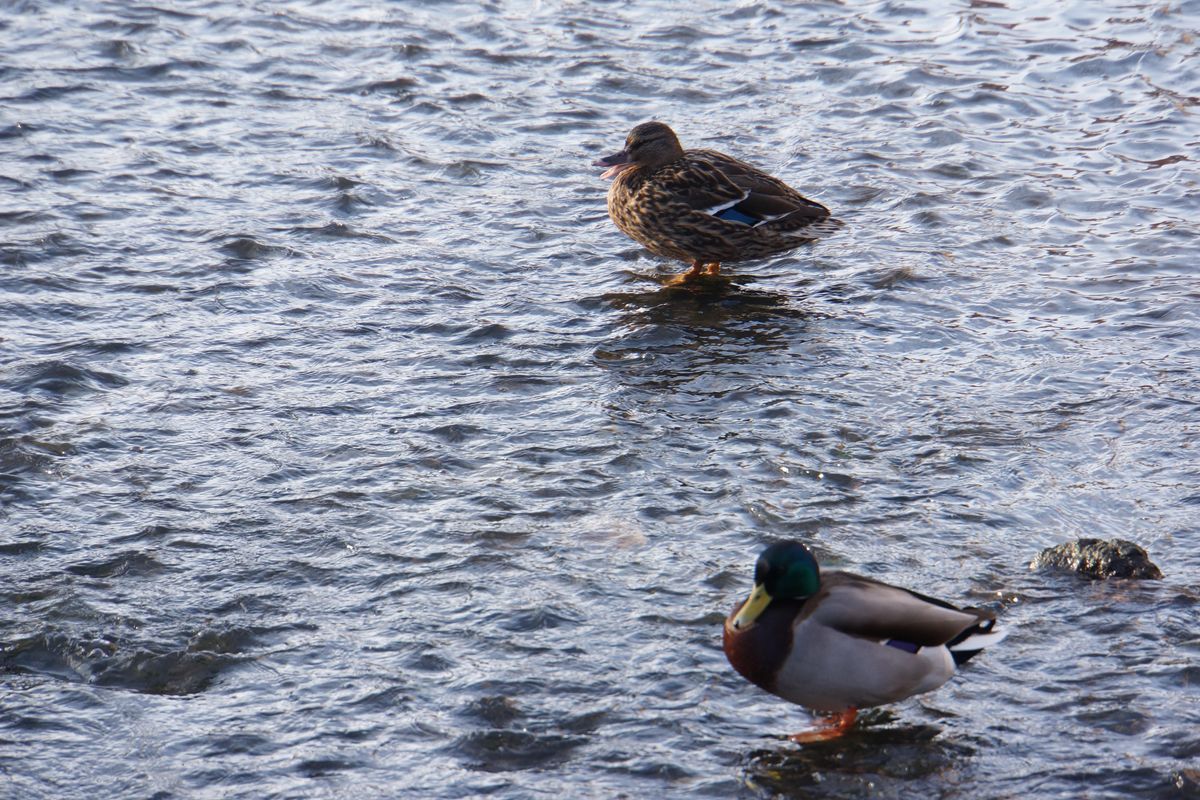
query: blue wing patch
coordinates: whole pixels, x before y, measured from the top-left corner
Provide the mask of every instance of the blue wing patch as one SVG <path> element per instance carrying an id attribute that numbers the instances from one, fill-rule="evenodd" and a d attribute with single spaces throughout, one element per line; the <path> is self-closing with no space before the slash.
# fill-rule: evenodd
<path id="1" fill-rule="evenodd" d="M 892 639 L 885 642 L 886 645 L 914 654 L 920 649 L 919 645 L 899 640 Z"/>
<path id="2" fill-rule="evenodd" d="M 730 207 L 714 215 L 715 216 L 726 221 L 742 223 L 751 226 L 758 224 L 761 220 L 739 211 L 734 207 Z"/>

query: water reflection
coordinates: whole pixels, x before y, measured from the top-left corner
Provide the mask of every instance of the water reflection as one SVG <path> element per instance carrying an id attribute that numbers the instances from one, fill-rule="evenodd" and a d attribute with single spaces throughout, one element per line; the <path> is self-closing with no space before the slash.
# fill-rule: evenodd
<path id="1" fill-rule="evenodd" d="M 793 298 L 776 291 L 746 288 L 745 284 L 754 280 L 751 276 L 722 277 L 680 286 L 662 286 L 650 291 L 605 294 L 601 299 L 605 304 L 622 312 L 624 321 L 643 320 L 648 323 L 685 325 L 689 327 L 717 327 L 732 321 L 749 322 L 776 315 L 803 319 L 807 314 L 795 307 Z"/>
<path id="2" fill-rule="evenodd" d="M 664 287 L 645 292 L 607 294 L 599 300 L 619 312 L 615 333 L 595 350 L 595 362 L 608 370 L 621 385 L 655 392 L 676 389 L 701 376 L 719 376 L 730 372 L 745 380 L 748 365 L 763 366 L 764 356 L 783 351 L 804 333 L 811 315 L 792 297 L 775 291 L 744 288 L 737 279 L 726 279 L 685 287 Z M 722 397 L 732 389 L 718 382 L 690 387 L 697 394 Z"/>
<path id="3" fill-rule="evenodd" d="M 786 742 L 775 748 L 755 750 L 748 754 L 743 773 L 745 783 L 763 795 L 775 798 L 810 798 L 817 789 L 821 798 L 908 797 L 935 794 L 942 796 L 956 783 L 955 773 L 960 772 L 974 754 L 974 749 L 962 743 L 940 738 L 941 729 L 934 725 L 890 725 L 896 716 L 885 710 L 874 710 L 866 716 L 857 728 L 838 740 L 802 747 Z"/>

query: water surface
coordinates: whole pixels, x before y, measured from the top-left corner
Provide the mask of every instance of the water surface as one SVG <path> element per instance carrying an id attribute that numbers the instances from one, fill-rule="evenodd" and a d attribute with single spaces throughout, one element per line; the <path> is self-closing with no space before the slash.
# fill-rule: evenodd
<path id="1" fill-rule="evenodd" d="M 606 2 L 65 4 L 6 2 L 0 40 L 0 782 L 8 798 L 175 797 L 1187 797 L 1200 791 L 1197 642 L 1200 380 L 1196 269 L 1200 135 L 1200 6 L 1195 3 Z M 808 725 L 808 715 L 743 683 L 720 654 L 720 620 L 748 589 L 756 551 L 780 537 L 805 538 L 825 563 L 997 610 L 1013 633 L 939 692 L 873 712 L 841 743 L 801 748 L 781 738 Z M 594 157 L 617 149 L 630 126 L 655 116 L 672 124 L 687 145 L 718 148 L 767 168 L 833 209 L 847 224 L 836 236 L 781 257 L 738 265 L 718 292 L 663 290 L 661 280 L 677 269 L 628 241 L 608 222 Z M 1027 570 L 1039 548 L 1084 535 L 1134 539 L 1164 568 L 1163 582 L 1097 584 Z"/>

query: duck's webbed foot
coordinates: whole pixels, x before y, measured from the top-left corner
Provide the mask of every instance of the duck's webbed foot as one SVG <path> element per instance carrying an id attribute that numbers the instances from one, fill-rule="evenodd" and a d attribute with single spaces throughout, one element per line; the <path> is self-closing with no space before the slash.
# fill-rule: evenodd
<path id="1" fill-rule="evenodd" d="M 719 275 L 719 263 L 713 262 L 703 262 L 699 260 L 692 260 L 691 267 L 688 271 L 672 276 L 666 282 L 666 286 L 677 286 L 686 284 L 690 282 L 705 278 Z"/>
<path id="2" fill-rule="evenodd" d="M 790 741 L 800 744 L 828 741 L 839 737 L 852 727 L 857 717 L 857 708 L 848 708 L 850 709 L 823 717 L 815 730 L 794 734 L 788 737 Z"/>

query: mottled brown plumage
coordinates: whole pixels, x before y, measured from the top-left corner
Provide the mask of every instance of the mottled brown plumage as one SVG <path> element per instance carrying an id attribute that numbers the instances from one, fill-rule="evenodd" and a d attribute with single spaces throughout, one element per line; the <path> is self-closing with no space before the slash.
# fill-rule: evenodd
<path id="1" fill-rule="evenodd" d="M 620 230 L 659 256 L 692 263 L 691 275 L 716 273 L 721 262 L 754 259 L 788 250 L 813 240 L 818 232 L 813 225 L 829 218 L 828 209 L 796 192 L 783 182 L 746 163 L 714 150 L 684 150 L 674 132 L 664 123 L 650 122 L 637 125 L 627 137 L 625 150 L 597 161 L 596 165 L 609 167 L 604 177 L 615 177 L 607 197 L 610 217 Z"/>

